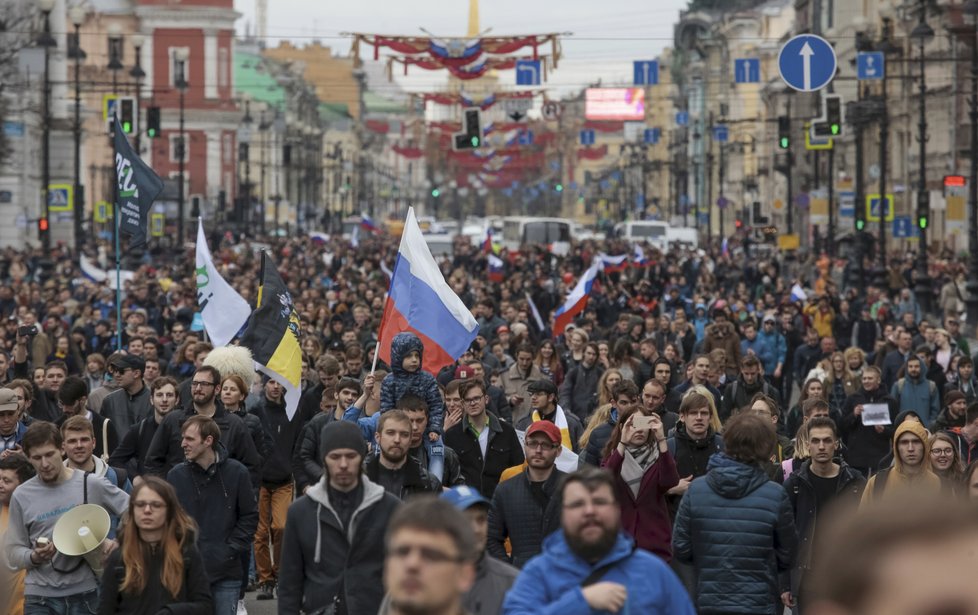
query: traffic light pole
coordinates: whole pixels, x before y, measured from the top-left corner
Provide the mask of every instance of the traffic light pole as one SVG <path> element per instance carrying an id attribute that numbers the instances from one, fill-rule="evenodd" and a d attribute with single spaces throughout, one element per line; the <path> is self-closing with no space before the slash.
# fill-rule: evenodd
<path id="1" fill-rule="evenodd" d="M 786 149 L 787 163 L 786 161 L 785 171 L 787 186 L 787 191 L 785 204 L 787 215 L 787 232 L 789 235 L 794 233 L 793 213 L 793 203 L 792 194 L 793 190 L 792 179 L 792 158 L 791 141 L 790 138 Z M 788 118 L 789 128 L 791 121 L 791 99 L 787 99 L 787 109 L 786 113 Z"/>
<path id="2" fill-rule="evenodd" d="M 887 200 L 887 173 L 889 124 L 887 100 L 888 84 L 887 74 L 889 70 L 883 70 L 880 122 L 879 155 L 879 194 L 880 198 L 879 215 L 879 243 L 878 247 L 879 261 L 879 266 L 876 271 L 875 282 L 881 288 L 886 288 L 888 284 L 887 256 L 886 251 L 886 229 L 887 215 L 893 208 L 893 204 Z"/>
<path id="3" fill-rule="evenodd" d="M 928 246 L 927 237 L 929 222 L 929 196 L 926 179 L 926 148 L 928 124 L 926 118 L 926 96 L 927 92 L 925 76 L 925 46 L 929 36 L 925 34 L 918 37 L 920 58 L 919 107 L 918 139 L 919 145 L 919 168 L 917 206 L 917 224 L 919 235 L 916 279 L 915 290 L 916 298 L 923 312 L 930 313 L 932 308 L 932 289 L 928 269 Z M 922 5 L 921 20 L 919 26 L 933 35 L 925 21 L 926 11 Z"/>
<path id="4" fill-rule="evenodd" d="M 836 231 L 835 227 L 834 184 L 835 170 L 834 165 L 835 151 L 833 142 L 833 147 L 829 149 L 828 154 L 827 202 L 828 212 L 828 232 L 826 242 L 826 252 L 830 258 L 834 258 L 835 254 L 835 235 Z"/>

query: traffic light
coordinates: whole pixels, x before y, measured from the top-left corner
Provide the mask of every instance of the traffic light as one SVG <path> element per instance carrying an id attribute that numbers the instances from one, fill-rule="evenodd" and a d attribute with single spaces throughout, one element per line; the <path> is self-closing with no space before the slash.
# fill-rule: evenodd
<path id="1" fill-rule="evenodd" d="M 48 218 L 44 217 L 40 217 L 37 222 L 38 234 L 39 239 L 41 239 L 48 234 L 49 230 L 49 225 Z"/>
<path id="2" fill-rule="evenodd" d="M 855 227 L 856 231 L 863 231 L 865 228 L 865 220 L 857 217 L 855 220 Z"/>
<path id="3" fill-rule="evenodd" d="M 480 148 L 482 141 L 481 113 L 479 108 L 468 108 L 464 110 L 463 131 L 453 134 L 453 149 L 457 151 Z"/>
<path id="4" fill-rule="evenodd" d="M 147 136 L 151 138 L 156 138 L 160 136 L 161 130 L 161 111 L 160 107 L 149 107 L 147 111 Z"/>
<path id="5" fill-rule="evenodd" d="M 918 215 L 918 227 L 922 230 L 926 230 L 928 225 L 928 216 L 925 214 L 921 215 Z"/>
<path id="6" fill-rule="evenodd" d="M 825 116 L 831 136 L 840 136 L 842 133 L 842 103 L 841 96 L 835 95 L 828 95 L 825 99 Z"/>
<path id="7" fill-rule="evenodd" d="M 563 191 L 563 186 L 561 183 L 557 183 L 555 186 L 555 191 L 559 193 Z"/>
<path id="8" fill-rule="evenodd" d="M 781 149 L 789 149 L 790 145 L 790 118 L 787 116 L 778 116 L 778 144 Z"/>
<path id="9" fill-rule="evenodd" d="M 119 124 L 122 128 L 123 132 L 128 135 L 132 135 L 138 133 L 138 128 L 136 118 L 136 103 L 134 98 L 130 97 L 120 97 L 117 102 L 119 106 Z"/>
<path id="10" fill-rule="evenodd" d="M 440 190 L 437 188 L 433 188 L 431 192 L 432 197 L 437 199 L 440 195 Z"/>

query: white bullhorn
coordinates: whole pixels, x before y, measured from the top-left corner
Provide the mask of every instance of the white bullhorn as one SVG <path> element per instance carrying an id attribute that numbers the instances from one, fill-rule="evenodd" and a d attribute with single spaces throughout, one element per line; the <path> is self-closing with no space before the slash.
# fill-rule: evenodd
<path id="1" fill-rule="evenodd" d="M 102 507 L 94 504 L 82 504 L 63 514 L 57 522 L 53 530 L 53 541 L 57 551 L 66 556 L 83 556 L 100 579 L 103 569 L 101 547 L 108 535 L 111 526 L 109 513 Z"/>

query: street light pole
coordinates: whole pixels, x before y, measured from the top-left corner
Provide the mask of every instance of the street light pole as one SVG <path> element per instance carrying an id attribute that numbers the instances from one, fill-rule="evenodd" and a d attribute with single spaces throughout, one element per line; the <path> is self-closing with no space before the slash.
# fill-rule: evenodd
<path id="1" fill-rule="evenodd" d="M 978 0 L 970 0 L 964 7 L 964 12 L 971 16 L 973 25 L 971 57 L 971 95 L 969 103 L 970 131 L 969 221 L 969 230 L 970 274 L 966 285 L 967 293 L 967 323 L 973 337 L 978 330 Z"/>
<path id="2" fill-rule="evenodd" d="M 69 54 L 74 60 L 75 102 L 73 131 L 74 137 L 73 200 L 72 206 L 73 214 L 73 229 L 75 250 L 80 253 L 85 243 L 83 228 L 84 199 L 82 195 L 81 178 L 81 123 L 80 114 L 81 106 L 80 83 L 80 66 L 86 55 L 80 44 L 80 27 L 86 17 L 86 9 L 79 5 L 74 5 L 69 10 L 69 18 L 74 28 L 74 45 L 69 48 Z"/>
<path id="3" fill-rule="evenodd" d="M 887 177 L 889 150 L 889 119 L 887 99 L 888 89 L 888 67 L 884 66 L 882 82 L 882 92 L 879 130 L 880 130 L 879 145 L 879 189 L 880 199 L 879 222 L 879 267 L 876 272 L 876 283 L 882 288 L 886 288 L 888 284 L 888 278 L 886 244 L 886 234 L 887 212 L 894 210 L 894 203 L 890 203 L 887 199 Z M 877 50 L 883 52 L 884 58 L 897 50 L 890 40 L 890 20 L 884 17 L 880 42 L 877 46 Z"/>
<path id="4" fill-rule="evenodd" d="M 55 0 L 39 0 L 38 5 L 43 14 L 43 30 L 37 41 L 44 50 L 42 121 L 42 192 L 43 198 L 41 206 L 43 218 L 47 226 L 39 231 L 39 238 L 45 251 L 50 249 L 49 190 L 50 178 L 50 126 L 51 122 L 50 111 L 50 49 L 56 46 L 56 42 L 51 34 L 50 21 L 50 14 L 54 7 Z"/>
<path id="5" fill-rule="evenodd" d="M 177 241 L 178 247 L 182 248 L 184 241 L 185 198 L 184 191 L 185 137 L 185 120 L 184 116 L 185 92 L 188 86 L 185 73 L 188 54 L 185 49 L 179 49 L 174 52 L 174 73 L 176 80 L 176 86 L 179 91 L 179 137 L 177 146 L 178 168 L 178 208 Z"/>
<path id="6" fill-rule="evenodd" d="M 924 313 L 930 313 L 932 306 L 931 297 L 932 293 L 931 282 L 928 274 L 927 229 L 929 222 L 929 195 L 926 183 L 926 145 L 927 139 L 925 61 L 925 44 L 934 37 L 934 30 L 926 23 L 926 7 L 924 0 L 920 1 L 920 20 L 910 34 L 911 38 L 919 42 L 920 65 L 918 142 L 919 142 L 919 168 L 917 204 L 917 223 L 919 235 L 918 254 L 916 265 L 917 272 L 915 290 L 916 297 Z"/>
<path id="7" fill-rule="evenodd" d="M 131 38 L 135 53 L 134 65 L 129 74 L 135 80 L 135 143 L 136 151 L 141 157 L 141 139 L 142 127 L 140 119 L 140 104 L 142 79 L 147 75 L 141 66 L 141 49 L 145 42 L 145 36 L 141 34 L 133 34 Z"/>

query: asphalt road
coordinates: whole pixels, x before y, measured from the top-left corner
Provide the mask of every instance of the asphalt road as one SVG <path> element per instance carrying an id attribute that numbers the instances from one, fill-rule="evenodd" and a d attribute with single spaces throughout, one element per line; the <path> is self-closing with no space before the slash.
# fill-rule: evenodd
<path id="1" fill-rule="evenodd" d="M 256 598 L 257 592 L 246 593 L 246 606 L 248 611 L 248 615 L 276 615 L 277 611 L 277 600 L 270 600 L 258 601 Z"/>

